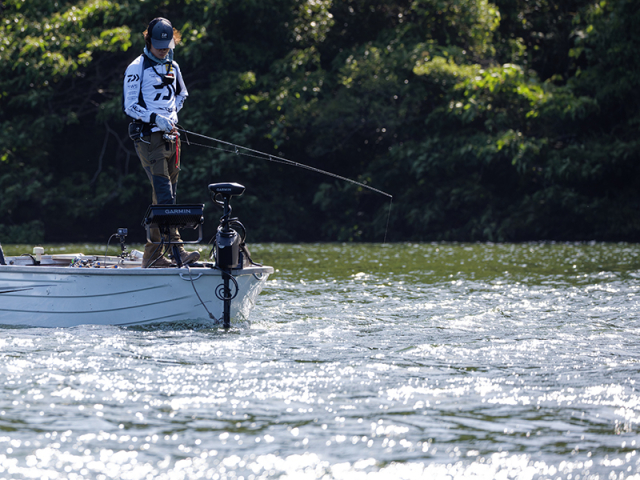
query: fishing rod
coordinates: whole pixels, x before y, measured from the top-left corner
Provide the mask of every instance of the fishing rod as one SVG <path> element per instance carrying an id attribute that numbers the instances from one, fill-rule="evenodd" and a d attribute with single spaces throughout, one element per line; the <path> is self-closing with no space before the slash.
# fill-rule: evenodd
<path id="1" fill-rule="evenodd" d="M 389 198 L 389 205 L 383 243 L 386 243 L 387 235 L 389 227 L 393 200 L 393 195 L 365 184 L 343 176 L 314 167 L 281 157 L 274 157 L 273 155 L 229 142 L 186 130 L 178 126 L 177 130 L 186 134 L 186 138 L 187 145 L 199 146 L 228 153 L 233 153 L 244 156 L 261 160 L 267 160 L 275 163 L 279 163 L 304 169 L 344 181 L 364 188 Z M 190 142 L 187 135 L 193 135 L 201 138 L 219 143 L 228 147 L 233 147 L 233 150 L 214 146 Z"/>
<path id="2" fill-rule="evenodd" d="M 208 140 L 220 143 L 229 147 L 233 147 L 233 150 L 207 145 L 190 142 L 187 137 L 187 144 L 217 150 L 228 153 L 232 153 L 262 160 L 267 160 L 275 163 L 279 163 L 305 169 L 317 173 L 325 175 L 350 183 L 354 184 L 374 192 L 385 196 L 392 200 L 393 196 L 390 194 L 363 183 L 326 171 L 304 164 L 287 159 L 283 157 L 275 157 L 270 154 L 211 137 L 201 134 L 183 129 L 178 126 L 177 130 L 188 135 L 193 135 Z"/>

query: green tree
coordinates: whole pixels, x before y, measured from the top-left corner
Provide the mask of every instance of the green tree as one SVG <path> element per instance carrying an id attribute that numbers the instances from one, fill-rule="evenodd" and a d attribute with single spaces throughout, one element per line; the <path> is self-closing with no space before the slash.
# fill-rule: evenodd
<path id="1" fill-rule="evenodd" d="M 166 16 L 182 33 L 183 40 L 176 51 L 190 94 L 180 120 L 185 130 L 279 155 L 373 185 L 395 195 L 390 235 L 391 240 L 637 239 L 640 233 L 635 217 L 639 201 L 637 179 L 638 70 L 636 26 L 640 7 L 630 0 L 557 2 L 549 0 L 381 0 L 275 0 L 271 2 L 219 0 L 163 0 L 155 3 L 127 0 L 5 0 L 0 26 L 0 241 L 101 240 L 123 225 L 142 238 L 135 225 L 149 202 L 149 190 L 132 147 L 121 106 L 123 71 L 143 48 L 142 31 L 153 16 Z M 255 240 L 382 240 L 386 227 L 387 199 L 360 187 L 286 166 L 236 154 L 226 145 L 187 134 L 179 196 L 181 202 L 206 202 L 206 183 L 238 180 L 248 191 L 235 207 Z M 218 213 L 208 205 L 206 231 L 213 234 Z"/>

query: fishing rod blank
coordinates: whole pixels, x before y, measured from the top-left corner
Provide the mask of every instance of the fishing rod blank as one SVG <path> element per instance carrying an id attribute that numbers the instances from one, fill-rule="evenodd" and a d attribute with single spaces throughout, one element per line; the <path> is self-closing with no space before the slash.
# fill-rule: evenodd
<path id="1" fill-rule="evenodd" d="M 187 140 L 187 144 L 218 150 L 229 153 L 233 153 L 244 156 L 283 164 L 305 169 L 317 173 L 325 175 L 351 183 L 385 196 L 392 200 L 393 196 L 385 192 L 360 182 L 329 172 L 304 164 L 287 159 L 283 157 L 275 157 L 272 155 L 225 141 L 182 129 L 178 127 L 178 130 L 187 134 L 196 136 L 235 148 L 233 150 L 229 150 L 208 145 L 193 143 Z"/>

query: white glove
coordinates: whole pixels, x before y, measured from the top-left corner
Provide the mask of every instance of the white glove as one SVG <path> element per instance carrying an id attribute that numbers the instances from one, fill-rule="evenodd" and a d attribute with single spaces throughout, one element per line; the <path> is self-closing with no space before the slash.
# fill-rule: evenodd
<path id="1" fill-rule="evenodd" d="M 159 128 L 163 131 L 168 133 L 172 131 L 174 128 L 174 126 L 170 118 L 165 117 L 160 115 L 157 115 L 155 121 L 157 127 Z"/>

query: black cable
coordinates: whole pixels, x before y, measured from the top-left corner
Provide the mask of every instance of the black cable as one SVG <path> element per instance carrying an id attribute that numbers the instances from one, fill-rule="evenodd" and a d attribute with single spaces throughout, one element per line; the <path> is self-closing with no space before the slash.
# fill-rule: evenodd
<path id="1" fill-rule="evenodd" d="M 151 268 L 159 258 L 164 257 L 168 251 L 169 245 L 168 245 L 163 253 L 157 257 L 149 264 L 147 268 Z M 161 250 L 164 245 L 164 237 L 161 232 L 161 241 L 157 248 L 152 252 L 151 257 L 153 257 L 158 251 L 160 248 Z"/>
<path id="2" fill-rule="evenodd" d="M 264 265 L 253 261 L 250 255 L 245 243 L 243 242 L 240 246 L 241 251 L 245 254 L 251 264 L 256 266 L 261 267 Z"/>
<path id="3" fill-rule="evenodd" d="M 35 258 L 34 258 L 32 254 L 25 253 L 27 254 L 23 254 L 20 256 L 26 256 L 30 257 L 33 263 L 33 265 L 37 265 L 38 263 Z"/>
<path id="4" fill-rule="evenodd" d="M 233 275 L 226 271 L 217 267 L 216 267 L 223 274 L 228 276 L 230 280 L 234 283 L 235 291 L 233 295 L 229 297 L 225 297 L 224 293 L 219 293 L 219 289 L 222 288 L 224 291 L 224 284 L 220 285 L 216 288 L 215 293 L 216 297 L 220 300 L 233 300 L 238 295 L 239 291 L 239 286 L 236 280 Z"/>
<path id="5" fill-rule="evenodd" d="M 201 303 L 211 319 L 215 321 L 216 323 L 220 323 L 221 319 L 217 319 L 209 310 L 203 301 L 198 292 L 195 286 L 195 284 L 193 280 L 190 267 L 187 265 L 185 265 L 189 273 L 189 276 L 193 289 Z"/>
<path id="6" fill-rule="evenodd" d="M 115 236 L 117 236 L 117 234 L 112 234 L 108 240 L 105 250 L 104 261 L 104 262 L 106 266 L 107 258 L 107 253 L 111 239 Z"/>

